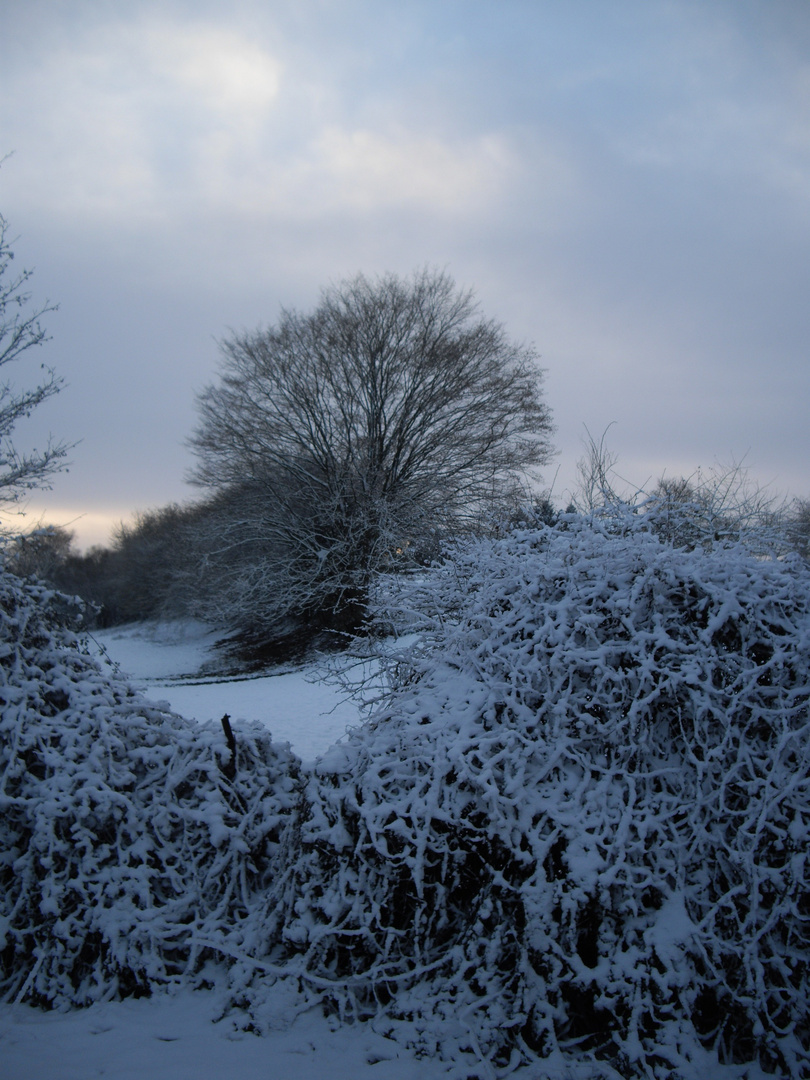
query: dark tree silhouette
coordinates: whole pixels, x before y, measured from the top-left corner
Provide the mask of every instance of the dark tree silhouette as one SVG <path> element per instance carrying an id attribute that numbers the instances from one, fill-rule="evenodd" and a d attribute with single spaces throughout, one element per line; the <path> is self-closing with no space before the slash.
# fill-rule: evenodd
<path id="1" fill-rule="evenodd" d="M 238 491 L 239 510 L 211 541 L 219 553 L 247 550 L 226 590 L 238 621 L 268 626 L 293 613 L 354 630 L 362 620 L 371 576 L 436 530 L 457 531 L 475 523 L 531 478 L 531 469 L 549 460 L 550 413 L 541 395 L 541 376 L 533 349 L 511 341 L 500 323 L 482 318 L 471 292 L 461 290 L 444 274 L 425 269 L 404 280 L 391 274 L 372 281 L 361 275 L 324 291 L 313 313 L 283 310 L 276 327 L 234 335 L 223 343 L 222 377 L 199 395 L 200 423 L 190 442 L 198 461 L 191 480 L 215 492 Z"/>

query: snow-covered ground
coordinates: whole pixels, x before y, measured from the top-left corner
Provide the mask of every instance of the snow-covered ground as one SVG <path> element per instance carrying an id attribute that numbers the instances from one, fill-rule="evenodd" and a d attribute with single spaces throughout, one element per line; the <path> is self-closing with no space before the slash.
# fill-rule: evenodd
<path id="1" fill-rule="evenodd" d="M 289 742 L 294 752 L 306 763 L 310 763 L 343 736 L 348 728 L 361 722 L 361 709 L 330 676 L 323 662 L 277 670 L 273 675 L 224 680 L 211 673 L 211 664 L 216 662 L 214 643 L 220 635 L 195 622 L 186 623 L 133 625 L 93 633 L 93 639 L 109 658 L 148 697 L 156 702 L 167 702 L 172 710 L 187 718 L 218 721 L 226 712 L 234 724 L 242 719 L 259 721 L 268 728 L 275 742 Z"/>
<path id="2" fill-rule="evenodd" d="M 90 1080 L 99 1077 L 121 1080 L 217 1080 L 227 1075 L 243 1080 L 420 1080 L 475 1075 L 475 1061 L 459 1062 L 454 1066 L 422 1059 L 367 1026 L 334 1029 L 317 1010 L 286 1021 L 289 1004 L 279 988 L 278 1030 L 263 1038 L 237 1031 L 228 1019 L 214 1024 L 220 999 L 214 991 L 101 1004 L 67 1013 L 46 1013 L 24 1006 L 0 1006 L 0 1080 Z M 303 761 L 312 761 L 362 719 L 360 709 L 328 676 L 324 665 L 312 664 L 265 677 L 224 681 L 203 673 L 212 660 L 213 635 L 197 624 L 118 628 L 93 635 L 108 657 L 152 700 L 165 701 L 179 714 L 201 720 L 218 719 L 227 711 L 234 722 L 243 719 L 262 721 L 277 741 L 288 741 Z"/>
<path id="3" fill-rule="evenodd" d="M 236 1031 L 228 1019 L 215 1024 L 218 1000 L 213 992 L 189 992 L 177 996 L 113 1002 L 65 1013 L 44 1013 L 25 1006 L 0 1006 L 0 1078 L 8 1080 L 223 1080 L 434 1080 L 475 1076 L 474 1061 L 452 1065 L 420 1059 L 393 1041 L 374 1032 L 369 1025 L 333 1028 L 318 1010 L 313 1010 L 285 1025 L 283 997 L 279 1004 L 279 1030 L 262 1037 Z"/>

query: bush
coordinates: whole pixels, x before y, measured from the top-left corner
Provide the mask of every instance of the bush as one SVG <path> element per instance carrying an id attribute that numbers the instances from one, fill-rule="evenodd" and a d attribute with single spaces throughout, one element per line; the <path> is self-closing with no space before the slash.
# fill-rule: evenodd
<path id="1" fill-rule="evenodd" d="M 104 673 L 75 633 L 78 611 L 65 597 L 4 573 L 0 580 L 0 1001 L 27 1000 L 44 1005 L 82 1004 L 119 995 L 146 993 L 156 986 L 195 975 L 207 953 L 204 941 L 226 939 L 245 917 L 258 886 L 271 871 L 278 842 L 297 799 L 297 762 L 286 747 L 273 745 L 266 730 L 258 726 L 239 729 L 235 763 L 220 727 L 196 725 L 145 701 L 124 682 Z"/>
<path id="2" fill-rule="evenodd" d="M 564 518 L 560 527 L 516 532 L 500 540 L 470 543 L 399 598 L 399 612 L 423 624 L 422 646 L 399 658 L 396 689 L 373 723 L 323 759 L 306 787 L 299 862 L 269 890 L 267 925 L 294 965 L 319 981 L 334 1008 L 363 1016 L 385 1011 L 417 1022 L 426 1041 L 467 1028 L 470 1042 L 503 1066 L 515 1050 L 547 1060 L 593 1058 L 627 1076 L 695 1076 L 715 1061 L 760 1063 L 796 1076 L 809 1066 L 808 888 L 810 577 L 800 562 L 757 559 L 737 547 L 674 549 L 632 515 L 619 520 Z"/>
<path id="3" fill-rule="evenodd" d="M 223 735 L 154 708 L 100 671 L 69 628 L 64 598 L 8 577 L 2 580 L 0 798 L 0 990 L 6 999 L 76 1004 L 196 978 L 209 955 L 228 960 L 233 1004 L 262 1025 L 265 980 L 285 976 L 342 1016 L 406 1022 L 427 1054 L 467 1048 L 506 1073 L 523 1058 L 560 1072 L 589 1058 L 600 1076 L 683 1078 L 714 1074 L 719 1063 L 754 1063 L 779 1075 L 802 1076 L 810 1069 L 808 949 L 810 780 L 810 570 L 800 558 L 770 559 L 730 545 L 674 547 L 645 516 L 616 511 L 464 544 L 443 564 L 407 584 L 396 576 L 380 621 L 421 631 L 417 643 L 391 660 L 392 689 L 373 719 L 299 777 L 295 760 L 257 728 L 241 730 L 235 777 Z"/>

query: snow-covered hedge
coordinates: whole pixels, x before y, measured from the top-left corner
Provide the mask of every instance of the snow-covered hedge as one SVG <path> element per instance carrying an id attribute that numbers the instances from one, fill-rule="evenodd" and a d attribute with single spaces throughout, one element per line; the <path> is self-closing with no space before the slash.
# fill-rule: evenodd
<path id="1" fill-rule="evenodd" d="M 223 734 L 151 706 L 98 668 L 69 627 L 65 599 L 5 575 L 0 583 L 0 996 L 49 1003 L 80 1003 L 195 977 L 209 956 L 228 964 L 234 1003 L 262 1025 L 263 981 L 283 976 L 342 1015 L 404 1021 L 429 1053 L 467 1046 L 504 1076 L 518 1059 L 535 1056 L 550 1075 L 590 1056 L 603 1076 L 681 1078 L 710 1076 L 719 1061 L 754 1062 L 785 1077 L 810 1073 L 810 865 L 810 572 L 802 562 L 756 556 L 740 547 L 676 548 L 639 516 L 614 513 L 462 545 L 448 561 L 404 588 L 381 618 L 422 632 L 417 644 L 397 659 L 392 691 L 376 716 L 306 773 L 260 729 L 240 730 L 235 778 Z"/>
<path id="2" fill-rule="evenodd" d="M 498 541 L 471 543 L 399 599 L 411 627 L 421 619 L 427 644 L 401 660 L 398 687 L 374 722 L 324 758 L 308 781 L 297 857 L 268 889 L 264 922 L 266 941 L 283 941 L 289 967 L 305 972 L 336 1008 L 362 1016 L 385 1011 L 414 1020 L 427 1043 L 461 1032 L 497 1065 L 526 1052 L 558 1064 L 591 1055 L 623 1076 L 704 1076 L 712 1060 L 749 1061 L 794 1077 L 810 1067 L 808 965 L 810 778 L 810 575 L 800 563 L 756 558 L 740 549 L 678 550 L 630 517 L 625 522 L 569 519 L 562 527 L 516 532 Z"/>
<path id="3" fill-rule="evenodd" d="M 274 746 L 264 728 L 239 729 L 235 764 L 221 728 L 200 726 L 147 703 L 124 683 L 103 672 L 72 629 L 76 613 L 64 597 L 5 573 L 0 574 L 0 1001 L 27 1000 L 44 1004 L 80 1004 L 120 994 L 142 992 L 195 971 L 206 954 L 201 942 L 227 933 L 245 916 L 260 881 L 266 880 L 283 827 L 297 801 L 297 762 L 285 747 Z"/>

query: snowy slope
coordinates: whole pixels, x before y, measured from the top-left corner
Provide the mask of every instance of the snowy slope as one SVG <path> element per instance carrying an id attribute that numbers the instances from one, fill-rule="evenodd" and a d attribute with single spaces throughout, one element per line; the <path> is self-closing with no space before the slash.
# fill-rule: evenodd
<path id="1" fill-rule="evenodd" d="M 214 659 L 213 645 L 220 635 L 197 623 L 131 625 L 93 633 L 93 638 L 108 658 L 148 697 L 157 702 L 167 702 L 171 709 L 189 719 L 218 721 L 226 712 L 232 721 L 257 720 L 269 730 L 275 742 L 289 742 L 293 750 L 307 765 L 361 721 L 360 709 L 328 675 L 325 664 L 313 663 L 266 676 L 221 680 L 207 673 Z"/>

